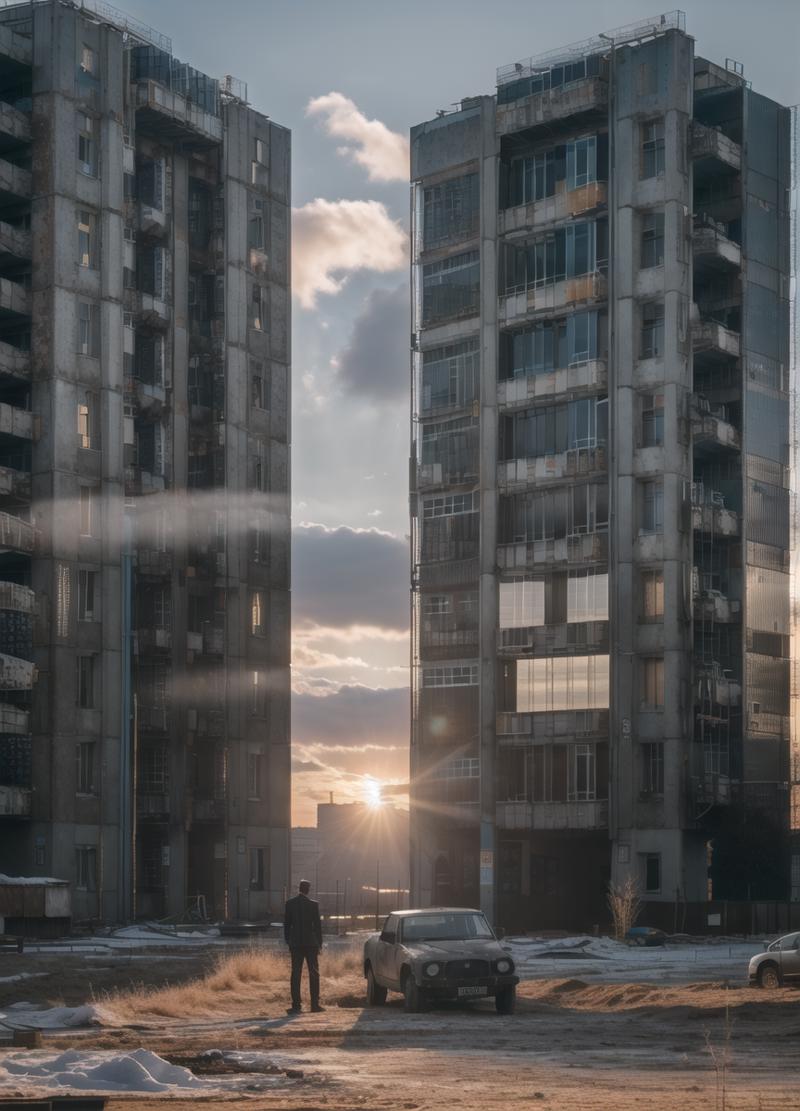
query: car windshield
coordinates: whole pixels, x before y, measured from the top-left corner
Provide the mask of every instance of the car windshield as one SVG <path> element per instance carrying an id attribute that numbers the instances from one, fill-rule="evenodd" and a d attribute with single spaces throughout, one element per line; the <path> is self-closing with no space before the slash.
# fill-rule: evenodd
<path id="1" fill-rule="evenodd" d="M 403 941 L 437 941 L 450 940 L 493 939 L 494 935 L 485 917 L 477 913 L 442 913 L 413 916 L 403 919 Z"/>

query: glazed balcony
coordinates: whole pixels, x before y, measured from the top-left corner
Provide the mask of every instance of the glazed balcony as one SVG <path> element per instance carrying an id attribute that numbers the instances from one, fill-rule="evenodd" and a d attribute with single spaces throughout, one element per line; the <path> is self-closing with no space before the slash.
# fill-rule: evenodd
<path id="1" fill-rule="evenodd" d="M 598 446 L 593 447 L 577 448 L 551 455 L 540 456 L 529 459 L 517 459 L 499 462 L 497 466 L 497 487 L 504 492 L 568 478 L 602 472 L 607 469 L 607 463 L 605 446 Z"/>
<path id="2" fill-rule="evenodd" d="M 36 611 L 36 596 L 34 591 L 29 588 L 16 583 L 0 581 L 0 610 L 12 611 L 32 616 Z"/>
<path id="3" fill-rule="evenodd" d="M 594 210 L 607 205 L 607 183 L 595 181 L 571 190 L 565 189 L 566 181 L 556 182 L 556 191 L 553 196 L 503 209 L 498 214 L 498 235 L 516 232 L 535 227 L 539 229 L 546 224 L 565 220 Z"/>
<path id="4" fill-rule="evenodd" d="M 502 628 L 497 630 L 497 655 L 504 658 L 535 657 L 572 654 L 578 648 L 593 648 L 600 652 L 608 652 L 609 626 L 607 620 L 575 623 L 560 623 L 530 627 Z"/>
<path id="5" fill-rule="evenodd" d="M 0 702 L 0 734 L 7 734 L 24 735 L 30 732 L 29 712 L 9 703 Z"/>
<path id="6" fill-rule="evenodd" d="M 191 100 L 153 80 L 144 80 L 136 83 L 137 129 L 144 131 L 171 142 L 187 142 L 197 145 L 213 145 L 222 142 L 222 122 L 220 118 L 197 107 Z"/>
<path id="7" fill-rule="evenodd" d="M 516 742 L 523 738 L 530 741 L 544 741 L 568 738 L 578 741 L 589 739 L 608 739 L 608 709 L 593 709 L 535 713 L 507 711 L 498 713 L 496 717 L 496 731 L 498 739 L 511 738 Z"/>
<path id="8" fill-rule="evenodd" d="M 602 302 L 607 299 L 607 280 L 604 273 L 597 271 L 589 274 L 519 291 L 507 293 L 499 298 L 498 311 L 498 323 L 510 325 L 523 322 L 528 316 L 541 312 L 553 312 L 566 309 L 575 304 Z"/>
<path id="9" fill-rule="evenodd" d="M 568 392 L 573 393 L 603 391 L 607 388 L 607 361 L 598 359 L 543 373 L 534 374 L 498 381 L 498 407 L 508 409 L 523 406 L 532 401 L 546 400 Z"/>
<path id="10" fill-rule="evenodd" d="M 522 132 L 535 133 L 544 131 L 549 132 L 560 123 L 569 120 L 570 125 L 579 126 L 591 117 L 606 117 L 608 108 L 608 82 L 601 76 L 592 76 L 564 85 L 539 92 L 499 105 L 496 114 L 496 129 L 498 136 Z"/>
<path id="11" fill-rule="evenodd" d="M 172 568 L 172 553 L 148 548 L 138 548 L 136 554 L 136 563 L 138 574 L 147 576 L 162 577 L 171 574 Z"/>
<path id="12" fill-rule="evenodd" d="M 721 131 L 693 120 L 691 126 L 690 153 L 695 162 L 695 173 L 702 175 L 717 172 L 721 169 L 737 172 L 741 171 L 742 159 L 741 146 L 729 138 Z"/>
<path id="13" fill-rule="evenodd" d="M 543 565 L 549 566 L 555 564 L 579 564 L 608 560 L 608 532 L 597 532 L 577 535 L 563 538 L 532 541 L 521 541 L 500 545 L 497 549 L 497 564 L 500 569 L 521 569 Z"/>
<path id="14" fill-rule="evenodd" d="M 499 801 L 496 806 L 497 825 L 501 828 L 511 830 L 599 830 L 608 828 L 608 800 L 585 801 L 537 802 L 517 801 Z"/>
<path id="15" fill-rule="evenodd" d="M 23 787 L 0 785 L 0 818 L 26 818 L 31 816 L 32 790 Z"/>

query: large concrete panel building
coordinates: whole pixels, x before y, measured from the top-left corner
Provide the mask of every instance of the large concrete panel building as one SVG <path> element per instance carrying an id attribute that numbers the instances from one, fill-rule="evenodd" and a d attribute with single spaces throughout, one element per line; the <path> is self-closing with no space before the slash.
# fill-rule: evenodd
<path id="1" fill-rule="evenodd" d="M 209 916 L 261 917 L 281 903 L 287 882 L 289 810 L 289 133 L 247 104 L 246 87 L 232 78 L 213 79 L 175 58 L 169 39 L 103 3 L 45 0 L 0 8 L 0 687 L 0 871 L 65 878 L 73 883 L 73 914 L 77 919 L 123 920 L 133 916 L 179 914 L 198 897 Z"/>
<path id="2" fill-rule="evenodd" d="M 482 905 L 499 922 L 517 928 L 586 926 L 607 919 L 606 885 L 632 875 L 648 908 L 648 920 L 670 927 L 707 925 L 708 901 L 788 901 L 790 873 L 790 459 L 789 256 L 790 112 L 751 88 L 737 63 L 716 64 L 698 56 L 677 12 L 502 68 L 495 96 L 474 96 L 412 130 L 414 335 L 412 503 L 414 635 L 412 763 L 412 901 Z"/>

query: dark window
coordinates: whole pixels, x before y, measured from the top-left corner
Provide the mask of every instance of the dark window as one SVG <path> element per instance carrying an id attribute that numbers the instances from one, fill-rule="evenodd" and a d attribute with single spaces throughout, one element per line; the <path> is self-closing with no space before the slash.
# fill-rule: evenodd
<path id="1" fill-rule="evenodd" d="M 653 742 L 641 744 L 642 766 L 642 790 L 648 794 L 663 795 L 664 791 L 664 742 Z"/>
<path id="2" fill-rule="evenodd" d="M 657 302 L 652 302 L 642 305 L 641 344 L 640 355 L 641 359 L 660 357 L 664 355 L 664 304 Z"/>
<path id="3" fill-rule="evenodd" d="M 663 120 L 654 120 L 643 124 L 641 128 L 641 178 L 650 178 L 663 174 L 665 169 L 665 133 Z"/>
<path id="4" fill-rule="evenodd" d="M 649 853 L 644 855 L 645 891 L 648 893 L 658 893 L 661 889 L 661 853 Z"/>
<path id="5" fill-rule="evenodd" d="M 641 239 L 641 269 L 663 265 L 664 259 L 664 213 L 648 213 L 643 217 Z"/>
<path id="6" fill-rule="evenodd" d="M 250 878 L 249 885 L 251 890 L 258 891 L 264 891 L 264 848 L 250 848 Z"/>
<path id="7" fill-rule="evenodd" d="M 642 395 L 642 447 L 663 445 L 664 439 L 664 396 L 662 392 Z"/>
<path id="8" fill-rule="evenodd" d="M 425 250 L 447 241 L 467 238 L 477 233 L 479 210 L 479 179 L 477 173 L 472 173 L 424 189 L 423 200 L 423 241 Z"/>

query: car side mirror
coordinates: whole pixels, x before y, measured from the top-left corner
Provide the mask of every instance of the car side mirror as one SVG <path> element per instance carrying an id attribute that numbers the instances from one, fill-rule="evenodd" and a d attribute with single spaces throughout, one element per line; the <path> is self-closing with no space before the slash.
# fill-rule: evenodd
<path id="1" fill-rule="evenodd" d="M 389 931 L 383 931 L 380 936 L 380 940 L 385 943 L 394 944 L 396 940 L 396 933 Z"/>
<path id="2" fill-rule="evenodd" d="M 495 935 L 498 940 L 503 940 L 506 935 L 506 930 L 502 927 L 496 927 L 494 930 Z"/>

